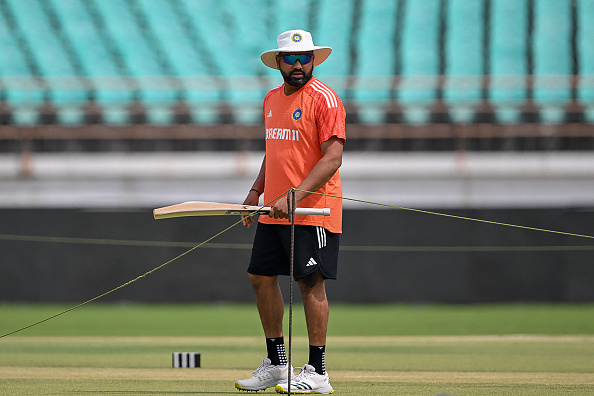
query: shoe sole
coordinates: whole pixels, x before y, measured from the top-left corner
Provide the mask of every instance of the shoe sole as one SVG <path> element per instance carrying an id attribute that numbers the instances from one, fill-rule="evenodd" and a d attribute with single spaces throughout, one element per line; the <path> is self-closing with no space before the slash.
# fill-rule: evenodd
<path id="1" fill-rule="evenodd" d="M 255 392 L 264 391 L 269 388 L 276 387 L 276 384 L 271 385 L 261 388 L 247 388 L 243 387 L 239 384 L 235 383 L 235 388 L 241 391 L 251 392 Z"/>
<path id="2" fill-rule="evenodd" d="M 295 389 L 291 386 L 291 394 L 331 394 L 335 391 L 334 390 L 333 388 L 329 389 L 311 390 L 307 390 Z M 277 393 L 286 394 L 288 394 L 288 391 L 284 389 L 280 386 L 276 386 L 275 389 Z"/>

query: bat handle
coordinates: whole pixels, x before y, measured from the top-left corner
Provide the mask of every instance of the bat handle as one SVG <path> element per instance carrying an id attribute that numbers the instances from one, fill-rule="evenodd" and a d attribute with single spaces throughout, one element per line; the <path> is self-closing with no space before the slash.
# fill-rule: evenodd
<path id="1" fill-rule="evenodd" d="M 296 208 L 295 210 L 295 214 L 298 215 L 315 215 L 330 216 L 330 208 Z"/>
<path id="2" fill-rule="evenodd" d="M 331 208 L 296 208 L 295 210 L 295 214 L 298 215 L 315 215 L 330 216 L 331 212 Z M 263 212 L 269 212 L 271 209 L 271 207 L 265 207 L 261 208 Z"/>

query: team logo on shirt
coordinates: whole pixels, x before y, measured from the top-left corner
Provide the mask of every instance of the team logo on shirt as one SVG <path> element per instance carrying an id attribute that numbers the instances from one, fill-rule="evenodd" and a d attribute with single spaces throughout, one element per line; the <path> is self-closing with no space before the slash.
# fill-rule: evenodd
<path id="1" fill-rule="evenodd" d="M 298 109 L 294 111 L 292 115 L 292 118 L 296 121 L 300 119 L 303 113 L 301 109 Z"/>
<path id="2" fill-rule="evenodd" d="M 299 130 L 295 130 L 282 128 L 266 128 L 266 139 L 277 140 L 299 141 Z"/>
<path id="3" fill-rule="evenodd" d="M 291 40 L 296 43 L 298 43 L 303 39 L 302 35 L 298 33 L 294 33 L 291 37 Z"/>

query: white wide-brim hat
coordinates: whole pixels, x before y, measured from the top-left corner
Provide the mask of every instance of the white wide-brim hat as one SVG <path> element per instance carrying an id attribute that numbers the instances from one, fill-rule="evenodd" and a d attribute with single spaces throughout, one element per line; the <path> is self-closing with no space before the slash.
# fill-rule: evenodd
<path id="1" fill-rule="evenodd" d="M 278 48 L 264 52 L 260 56 L 263 63 L 267 66 L 274 69 L 279 69 L 276 60 L 276 56 L 281 52 L 306 52 L 313 51 L 314 55 L 314 66 L 317 66 L 326 60 L 332 51 L 332 47 L 320 46 L 315 46 L 311 35 L 309 32 L 302 30 L 290 30 L 280 34 L 277 39 Z"/>

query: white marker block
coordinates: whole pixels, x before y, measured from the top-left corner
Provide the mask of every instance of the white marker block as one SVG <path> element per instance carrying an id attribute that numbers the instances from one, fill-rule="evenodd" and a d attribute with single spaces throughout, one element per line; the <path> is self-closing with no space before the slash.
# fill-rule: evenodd
<path id="1" fill-rule="evenodd" d="M 200 353 L 192 352 L 173 352 L 172 358 L 173 368 L 196 368 L 200 367 Z"/>

